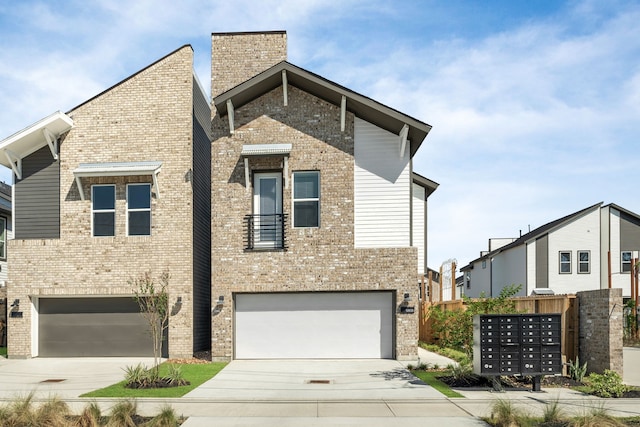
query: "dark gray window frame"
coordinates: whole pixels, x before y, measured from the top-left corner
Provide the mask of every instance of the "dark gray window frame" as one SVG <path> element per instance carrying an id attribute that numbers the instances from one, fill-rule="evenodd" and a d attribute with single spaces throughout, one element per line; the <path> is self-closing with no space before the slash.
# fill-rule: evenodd
<path id="1" fill-rule="evenodd" d="M 572 274 L 572 251 L 568 251 L 564 250 L 563 251 L 559 251 L 559 255 L 558 259 L 559 263 L 559 271 L 558 269 L 559 274 Z M 562 259 L 562 254 L 568 254 L 569 256 L 569 261 L 567 262 L 563 262 Z M 568 265 L 569 267 L 569 271 L 562 271 L 562 266 L 564 265 Z"/>
<path id="2" fill-rule="evenodd" d="M 621 251 L 620 258 L 620 272 L 624 274 L 630 273 L 632 268 L 633 252 L 631 251 Z M 630 254 L 629 260 L 627 261 L 624 260 L 624 254 L 626 253 Z M 628 269 L 625 270 L 625 265 L 628 265 Z"/>
<path id="3" fill-rule="evenodd" d="M 7 228 L 8 220 L 5 216 L 0 216 L 0 220 L 5 222 L 3 227 L 0 226 L 3 232 L 4 240 L 0 239 L 0 243 L 2 243 L 2 250 L 0 253 L 0 260 L 2 261 L 6 261 L 7 259 L 7 245 L 8 235 L 7 237 L 8 230 Z"/>
<path id="4" fill-rule="evenodd" d="M 116 234 L 116 210 L 117 190 L 115 184 L 95 184 L 91 186 L 91 233 L 92 237 L 114 237 Z M 94 207 L 94 191 L 93 191 L 95 187 L 113 187 L 114 201 L 114 209 L 109 209 L 95 210 Z M 109 211 L 113 213 L 114 226 L 112 235 L 95 235 L 95 213 L 109 213 Z"/>
<path id="5" fill-rule="evenodd" d="M 126 219 L 127 223 L 126 226 L 127 236 L 151 236 L 152 224 L 152 183 L 126 183 Z M 149 208 L 129 208 L 129 188 L 133 186 L 144 186 L 148 187 L 149 193 Z M 149 234 L 130 234 L 130 212 L 148 212 L 149 218 Z"/>
<path id="6" fill-rule="evenodd" d="M 291 195 L 292 203 L 292 219 L 291 224 L 293 228 L 320 228 L 321 224 L 321 182 L 320 171 L 316 170 L 301 170 L 292 172 L 292 191 Z M 317 183 L 318 189 L 317 198 L 307 198 L 295 199 L 295 191 L 296 181 L 295 176 L 298 174 L 315 174 L 317 177 Z M 318 217 L 317 225 L 308 225 L 296 226 L 295 209 L 296 203 L 302 203 L 304 202 L 317 202 L 317 219 Z"/>
<path id="7" fill-rule="evenodd" d="M 590 274 L 591 272 L 590 265 L 591 267 L 591 254 L 590 250 L 578 250 L 577 253 L 577 273 L 580 274 Z M 585 262 L 581 260 L 581 254 L 584 254 L 582 253 L 586 253 L 588 258 L 586 262 L 587 266 L 587 271 L 581 271 L 581 265 L 585 263 Z"/>

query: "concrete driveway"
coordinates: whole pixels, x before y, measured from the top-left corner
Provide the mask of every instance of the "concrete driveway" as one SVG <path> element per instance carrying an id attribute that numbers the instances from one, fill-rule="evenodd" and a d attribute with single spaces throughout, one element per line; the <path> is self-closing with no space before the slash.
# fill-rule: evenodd
<path id="1" fill-rule="evenodd" d="M 636 386 L 640 386 L 640 369 L 637 368 L 640 366 L 640 348 L 636 347 L 624 347 L 623 350 L 623 380 L 625 384 L 630 385 Z"/>
<path id="2" fill-rule="evenodd" d="M 400 362 L 393 360 L 365 359 L 359 360 L 348 359 L 328 360 L 288 360 L 234 360 L 215 377 L 189 393 L 184 397 L 230 400 L 272 400 L 289 401 L 312 400 L 382 400 L 405 399 L 444 398 L 444 396 L 409 373 Z"/>
<path id="3" fill-rule="evenodd" d="M 153 366 L 153 358 L 39 358 L 19 360 L 15 359 L 5 359 L 0 357 L 0 399 L 11 399 L 17 396 L 24 396 L 33 391 L 35 398 L 46 398 L 53 395 L 66 399 L 77 397 L 81 394 L 111 385 L 124 379 L 124 368 L 142 363 L 147 366 Z"/>

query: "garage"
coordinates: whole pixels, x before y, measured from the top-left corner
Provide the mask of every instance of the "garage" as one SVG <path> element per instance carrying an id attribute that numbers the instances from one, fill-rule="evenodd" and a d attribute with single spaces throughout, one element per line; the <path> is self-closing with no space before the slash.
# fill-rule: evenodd
<path id="1" fill-rule="evenodd" d="M 394 303 L 393 292 L 303 292 L 299 293 L 272 293 L 236 294 L 234 298 L 235 306 L 235 359 L 324 358 L 394 358 Z"/>
<path id="2" fill-rule="evenodd" d="M 90 357 L 113 356 L 153 356 L 152 340 L 147 322 L 141 314 L 137 302 L 131 297 L 108 297 L 103 298 L 42 298 L 38 300 L 38 357 Z"/>

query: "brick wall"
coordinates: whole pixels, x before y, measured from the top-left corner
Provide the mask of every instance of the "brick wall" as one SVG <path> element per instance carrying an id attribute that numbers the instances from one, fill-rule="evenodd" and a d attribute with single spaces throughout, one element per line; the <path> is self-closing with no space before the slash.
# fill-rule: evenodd
<path id="1" fill-rule="evenodd" d="M 167 268 L 171 275 L 169 294 L 171 302 L 182 296 L 182 308 L 169 322 L 169 355 L 179 357 L 192 355 L 192 297 L 193 275 L 192 188 L 185 176 L 192 166 L 192 56 L 192 49 L 186 46 L 72 111 L 74 127 L 60 143 L 60 238 L 47 240 L 14 240 L 9 242 L 9 262 L 12 267 L 9 273 L 8 297 L 21 300 L 22 319 L 10 319 L 9 353 L 11 357 L 29 357 L 31 353 L 31 309 L 28 296 L 82 295 L 87 296 L 132 295 L 132 290 L 126 281 L 148 270 L 157 276 Z M 159 175 L 160 199 L 155 194 L 152 199 L 152 236 L 126 237 L 126 182 L 151 182 L 151 177 L 108 177 L 83 179 L 86 200 L 81 200 L 72 172 L 80 162 L 123 162 L 128 161 L 163 161 L 162 169 Z M 116 237 L 91 237 L 91 184 L 116 183 Z"/>
<path id="2" fill-rule="evenodd" d="M 623 310 L 622 289 L 618 288 L 589 291 L 578 292 L 577 296 L 579 300 L 579 322 L 580 326 L 579 347 L 580 363 L 588 362 L 588 371 L 602 373 L 606 368 L 618 372 L 622 377 L 623 371 Z"/>
<path id="3" fill-rule="evenodd" d="M 212 98 L 230 89 L 278 63 L 287 59 L 287 41 L 286 32 L 282 31 L 267 32 L 217 33 L 212 34 L 212 72 L 211 76 Z"/>

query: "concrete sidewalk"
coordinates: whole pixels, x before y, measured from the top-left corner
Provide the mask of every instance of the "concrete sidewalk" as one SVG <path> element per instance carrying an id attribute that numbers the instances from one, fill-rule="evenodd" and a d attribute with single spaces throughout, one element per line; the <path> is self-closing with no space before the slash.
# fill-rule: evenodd
<path id="1" fill-rule="evenodd" d="M 514 391 L 499 393 L 488 390 L 458 389 L 466 398 L 447 398 L 419 381 L 403 368 L 403 364 L 394 360 L 324 361 L 262 361 L 234 361 L 217 376 L 219 382 L 199 387 L 184 397 L 175 399 L 136 399 L 140 415 L 155 415 L 167 404 L 178 414 L 189 418 L 183 427 L 228 426 L 403 426 L 408 427 L 438 424 L 455 427 L 472 427 L 487 426 L 479 417 L 490 416 L 493 403 L 498 399 L 508 400 L 532 414 L 541 414 L 546 406 L 557 401 L 568 414 L 585 414 L 591 408 L 606 408 L 613 416 L 640 416 L 640 401 L 636 399 L 601 399 L 566 389 L 544 387 L 542 392 Z M 8 360 L 0 358 L 0 400 L 7 401 L 35 390 L 35 400 L 44 400 L 54 395 L 64 398 L 75 413 L 79 413 L 89 401 L 96 401 L 106 414 L 119 399 L 93 399 L 77 398 L 80 394 L 121 381 L 124 375 L 123 368 L 142 362 L 148 366 L 152 364 L 152 358 L 93 358 Z M 420 349 L 420 363 L 437 364 L 444 367 L 453 361 Z M 41 382 L 52 379 L 65 379 L 60 382 Z M 632 357 L 640 356 L 640 351 L 632 351 Z M 625 362 L 629 353 L 625 348 Z"/>

